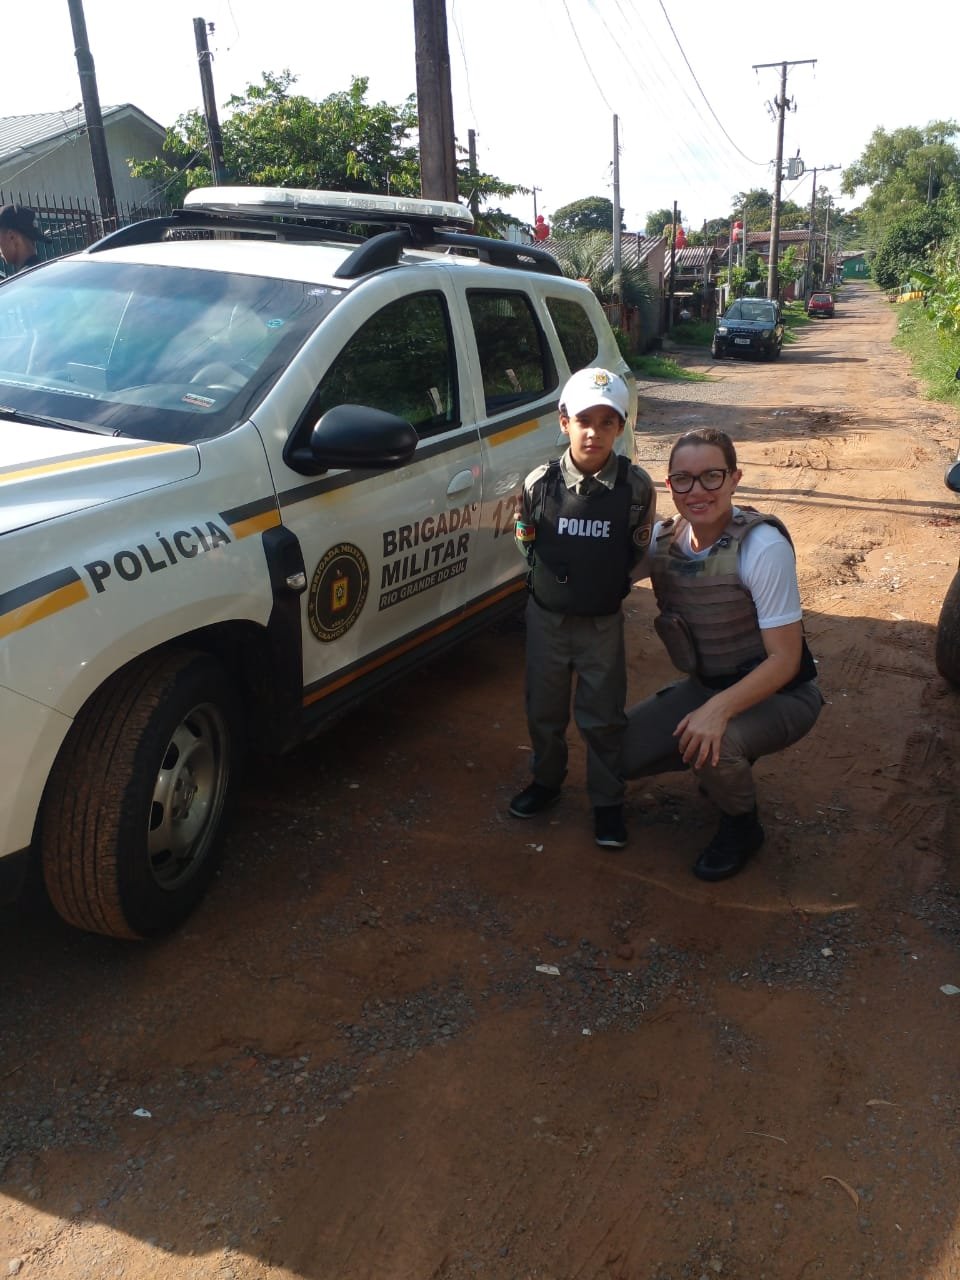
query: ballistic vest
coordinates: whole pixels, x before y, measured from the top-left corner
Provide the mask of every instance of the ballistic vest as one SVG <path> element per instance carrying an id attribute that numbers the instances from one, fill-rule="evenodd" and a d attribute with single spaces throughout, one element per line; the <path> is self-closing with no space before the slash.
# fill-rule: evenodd
<path id="1" fill-rule="evenodd" d="M 548 611 L 581 616 L 616 614 L 630 589 L 630 575 L 635 553 L 632 543 L 631 510 L 633 494 L 629 479 L 630 460 L 620 456 L 616 481 L 612 489 L 595 479 L 593 491 L 586 495 L 570 490 L 564 482 L 559 461 L 553 460 L 532 494 L 536 514 L 536 539 L 532 555 L 528 584 L 536 602 Z"/>
<path id="2" fill-rule="evenodd" d="M 787 530 L 780 520 L 747 507 L 739 507 L 705 558 L 688 559 L 677 546 L 678 536 L 686 523 L 679 517 L 663 521 L 651 552 L 651 579 L 660 613 L 654 624 L 677 668 L 695 675 L 708 687 L 720 689 L 735 683 L 767 657 L 753 599 L 737 574 L 740 545 L 754 527 L 764 523 L 771 525 L 791 541 Z M 783 687 L 788 690 L 815 678 L 817 669 L 804 639 L 799 673 Z"/>

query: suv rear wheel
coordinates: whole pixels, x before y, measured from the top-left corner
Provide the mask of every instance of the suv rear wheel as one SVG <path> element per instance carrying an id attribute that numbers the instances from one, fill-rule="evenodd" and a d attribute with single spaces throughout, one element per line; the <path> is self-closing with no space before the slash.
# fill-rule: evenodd
<path id="1" fill-rule="evenodd" d="M 242 734 L 239 706 L 235 691 L 220 665 L 204 653 L 168 652 L 146 656 L 121 670 L 91 698 L 73 724 L 48 783 L 41 816 L 40 845 L 44 878 L 54 908 L 70 923 L 90 931 L 123 938 L 144 938 L 170 930 L 184 920 L 202 896 L 216 867 L 216 844 L 231 781 L 240 762 Z"/>
<path id="2" fill-rule="evenodd" d="M 938 672 L 951 683 L 960 685 L 960 569 L 958 569 L 944 599 L 937 626 L 935 644 L 935 661 Z"/>

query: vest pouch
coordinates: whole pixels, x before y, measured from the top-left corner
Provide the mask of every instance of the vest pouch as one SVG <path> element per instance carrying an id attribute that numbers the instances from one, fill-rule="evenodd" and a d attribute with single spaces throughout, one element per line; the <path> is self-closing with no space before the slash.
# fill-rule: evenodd
<path id="1" fill-rule="evenodd" d="M 675 667 L 686 674 L 695 674 L 698 666 L 696 650 L 691 632 L 683 618 L 675 614 L 662 612 L 654 618 L 654 628 Z"/>

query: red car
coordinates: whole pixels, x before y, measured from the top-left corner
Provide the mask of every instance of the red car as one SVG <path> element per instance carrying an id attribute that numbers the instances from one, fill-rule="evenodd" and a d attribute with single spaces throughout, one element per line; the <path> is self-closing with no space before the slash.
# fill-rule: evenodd
<path id="1" fill-rule="evenodd" d="M 814 316 L 834 317 L 835 311 L 835 305 L 833 295 L 828 292 L 814 292 L 807 303 L 807 315 Z"/>

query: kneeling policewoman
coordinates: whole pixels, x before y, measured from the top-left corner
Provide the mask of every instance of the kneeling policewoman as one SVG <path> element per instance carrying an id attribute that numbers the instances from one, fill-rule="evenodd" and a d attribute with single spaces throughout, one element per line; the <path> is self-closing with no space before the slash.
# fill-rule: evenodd
<path id="1" fill-rule="evenodd" d="M 628 779 L 690 768 L 696 773 L 701 789 L 720 811 L 719 828 L 694 865 L 694 874 L 705 881 L 718 881 L 737 874 L 765 840 L 758 814 L 752 766 L 757 757 L 783 750 L 811 730 L 824 703 L 816 681 L 816 668 L 804 637 L 795 556 L 787 530 L 777 518 L 732 502 L 741 475 L 732 441 L 722 430 L 706 429 L 682 434 L 671 450 L 666 481 L 679 515 L 655 524 L 649 551 L 636 576 L 650 576 L 659 609 L 654 625 L 675 666 L 687 676 L 629 709 L 622 767 Z"/>

